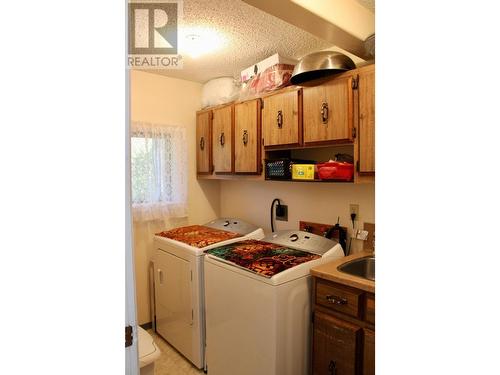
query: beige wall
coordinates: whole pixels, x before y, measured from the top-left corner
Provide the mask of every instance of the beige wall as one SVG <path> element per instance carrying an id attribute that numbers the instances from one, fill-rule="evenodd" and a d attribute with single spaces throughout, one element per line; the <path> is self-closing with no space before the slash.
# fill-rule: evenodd
<path id="1" fill-rule="evenodd" d="M 152 235 L 160 230 L 174 226 L 204 223 L 220 215 L 220 189 L 218 181 L 200 181 L 196 180 L 195 135 L 195 125 L 196 117 L 195 112 L 201 107 L 201 84 L 189 81 L 171 78 L 151 73 L 132 70 L 130 75 L 131 89 L 131 120 L 186 126 L 187 130 L 188 154 L 188 203 L 189 217 L 185 219 L 173 220 L 166 223 L 157 221 L 143 224 L 134 224 L 134 241 L 136 289 L 138 320 L 139 324 L 150 322 L 150 312 L 148 274 L 148 266 L 153 250 Z"/>
<path id="2" fill-rule="evenodd" d="M 288 205 L 288 222 L 276 221 L 275 230 L 288 229 L 298 229 L 300 220 L 329 224 L 335 224 L 339 215 L 341 225 L 351 228 L 349 212 L 349 203 L 359 204 L 359 212 L 361 227 L 363 222 L 375 223 L 375 189 L 373 184 L 354 185 L 342 184 L 262 181 L 222 181 L 221 186 L 221 216 L 234 216 L 251 222 L 264 228 L 267 234 L 270 230 L 270 206 L 273 198 L 280 198 L 282 203 Z M 358 240 L 352 243 L 351 251 L 355 252 L 362 248 L 362 242 Z"/>

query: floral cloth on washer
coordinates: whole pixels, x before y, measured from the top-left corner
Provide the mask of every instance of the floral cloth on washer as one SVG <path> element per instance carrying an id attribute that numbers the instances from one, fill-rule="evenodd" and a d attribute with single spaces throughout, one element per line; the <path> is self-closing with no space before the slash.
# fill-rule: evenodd
<path id="1" fill-rule="evenodd" d="M 281 245 L 255 240 L 246 240 L 204 251 L 207 253 L 238 265 L 262 276 L 269 278 L 279 273 L 302 263 L 321 258 L 318 255 L 299 250 L 288 248 Z"/>
<path id="2" fill-rule="evenodd" d="M 221 230 L 199 225 L 192 225 L 161 232 L 156 234 L 156 235 L 182 242 L 194 247 L 201 248 L 220 242 L 239 237 L 242 235 L 234 232 Z"/>

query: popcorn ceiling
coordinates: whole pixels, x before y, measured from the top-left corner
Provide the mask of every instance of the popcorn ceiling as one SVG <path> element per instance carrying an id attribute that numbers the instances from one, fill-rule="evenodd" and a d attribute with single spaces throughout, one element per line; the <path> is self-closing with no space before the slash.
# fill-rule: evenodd
<path id="1" fill-rule="evenodd" d="M 184 56 L 183 69 L 177 70 L 151 70 L 150 72 L 203 83 L 213 78 L 224 76 L 232 76 L 239 79 L 240 71 L 276 53 L 293 58 L 298 59 L 309 53 L 324 49 L 332 46 L 332 44 L 247 4 L 240 0 L 183 0 L 183 20 L 179 27 L 208 27 L 220 32 L 227 40 L 226 46 L 219 50 L 194 59 L 188 56 Z"/>

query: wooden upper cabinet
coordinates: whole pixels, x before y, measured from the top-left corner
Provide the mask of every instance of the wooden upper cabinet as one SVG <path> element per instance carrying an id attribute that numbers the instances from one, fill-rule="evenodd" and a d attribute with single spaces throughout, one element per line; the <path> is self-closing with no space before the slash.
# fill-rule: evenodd
<path id="1" fill-rule="evenodd" d="M 310 144 L 328 142 L 352 142 L 353 124 L 353 99 L 352 76 L 340 77 L 315 86 L 303 88 L 303 108 L 304 144 Z"/>
<path id="2" fill-rule="evenodd" d="M 261 113 L 261 99 L 256 99 L 249 101 L 236 104 L 234 108 L 235 115 L 234 118 L 234 129 L 235 137 L 234 152 L 235 156 L 234 165 L 234 169 L 235 173 L 250 174 L 261 174 L 261 129 L 260 125 Z"/>
<path id="3" fill-rule="evenodd" d="M 211 139 L 211 111 L 206 111 L 197 113 L 196 130 L 196 138 L 197 142 L 196 146 L 197 174 L 212 174 L 212 162 Z"/>
<path id="4" fill-rule="evenodd" d="M 229 105 L 221 108 L 213 109 L 212 130 L 212 138 L 213 158 L 214 172 L 223 174 L 228 173 L 232 173 L 234 164 L 233 151 L 234 138 L 233 137 L 233 105 Z"/>
<path id="5" fill-rule="evenodd" d="M 263 98 L 262 123 L 264 142 L 264 147 L 279 146 L 294 146 L 302 144 L 302 102 L 301 98 L 302 92 L 301 88 L 296 90 L 285 91 L 281 93 L 268 96 Z"/>
<path id="6" fill-rule="evenodd" d="M 358 93 L 359 99 L 359 121 L 358 125 L 359 129 L 358 135 L 359 155 L 359 172 L 375 172 L 375 64 L 359 69 Z"/>

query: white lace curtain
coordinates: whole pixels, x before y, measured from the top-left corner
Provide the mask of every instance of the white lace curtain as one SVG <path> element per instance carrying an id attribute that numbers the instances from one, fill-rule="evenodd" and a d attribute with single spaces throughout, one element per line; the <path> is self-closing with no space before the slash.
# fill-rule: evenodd
<path id="1" fill-rule="evenodd" d="M 132 211 L 134 221 L 145 221 L 187 216 L 187 156 L 186 131 L 184 127 L 148 123 L 144 122 L 131 122 L 131 147 Z"/>

